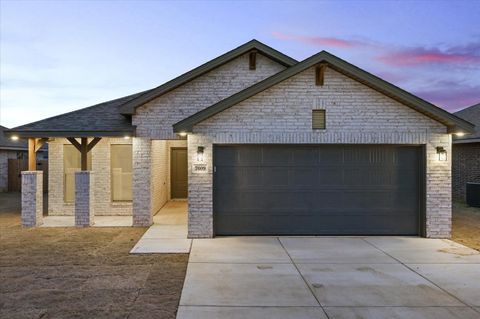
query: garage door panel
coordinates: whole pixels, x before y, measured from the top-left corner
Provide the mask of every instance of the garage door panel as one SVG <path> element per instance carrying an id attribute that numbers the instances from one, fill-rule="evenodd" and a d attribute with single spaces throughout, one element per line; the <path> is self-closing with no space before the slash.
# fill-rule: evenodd
<path id="1" fill-rule="evenodd" d="M 214 163 L 216 170 L 214 177 L 214 227 L 217 235 L 333 235 L 417 235 L 419 228 L 418 222 L 420 211 L 420 147 L 369 145 L 309 145 L 305 146 L 285 145 L 243 145 L 241 146 L 215 146 Z M 228 155 L 221 155 L 225 150 Z"/>

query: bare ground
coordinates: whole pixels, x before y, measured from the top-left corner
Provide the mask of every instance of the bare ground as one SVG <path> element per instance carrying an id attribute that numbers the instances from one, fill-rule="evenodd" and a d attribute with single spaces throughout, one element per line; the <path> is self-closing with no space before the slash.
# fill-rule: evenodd
<path id="1" fill-rule="evenodd" d="M 129 255 L 129 251 L 144 233 L 147 228 L 46 228 L 22 229 L 20 225 L 19 202 L 19 194 L 0 194 L 0 318 L 153 318 L 175 318 L 183 285 L 188 258 L 188 254 L 136 255 Z"/>
<path id="2" fill-rule="evenodd" d="M 452 230 L 452 240 L 480 251 L 480 208 L 470 207 L 463 203 L 455 202 L 453 203 Z"/>

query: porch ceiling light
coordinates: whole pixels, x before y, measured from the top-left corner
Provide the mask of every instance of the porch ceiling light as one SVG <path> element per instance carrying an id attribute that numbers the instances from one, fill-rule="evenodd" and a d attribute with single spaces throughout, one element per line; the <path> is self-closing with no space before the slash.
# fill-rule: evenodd
<path id="1" fill-rule="evenodd" d="M 183 137 L 187 136 L 187 132 L 180 132 L 179 134 L 178 132 L 179 136 Z"/>
<path id="2" fill-rule="evenodd" d="M 124 138 L 125 139 L 127 140 L 131 138 L 129 135 L 125 135 Z"/>
<path id="3" fill-rule="evenodd" d="M 465 135 L 465 133 L 463 132 L 457 132 L 453 134 L 457 135 L 455 136 L 461 137 Z"/>
<path id="4" fill-rule="evenodd" d="M 447 161 L 447 152 L 444 147 L 439 146 L 437 147 L 436 148 L 436 153 L 437 151 L 439 161 Z"/>
<path id="5" fill-rule="evenodd" d="M 20 140 L 18 139 L 20 138 L 16 135 L 12 135 L 11 138 L 11 140 L 16 141 Z"/>

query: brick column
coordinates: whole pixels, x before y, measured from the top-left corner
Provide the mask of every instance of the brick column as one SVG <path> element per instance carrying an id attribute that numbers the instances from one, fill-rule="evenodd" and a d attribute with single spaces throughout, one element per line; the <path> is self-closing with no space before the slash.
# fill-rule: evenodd
<path id="1" fill-rule="evenodd" d="M 21 206 L 22 204 L 21 212 L 22 226 L 27 227 L 33 227 L 43 225 L 43 171 L 22 171 L 22 183 Z"/>
<path id="2" fill-rule="evenodd" d="M 80 171 L 75 173 L 75 226 L 80 227 L 86 227 L 94 225 L 93 217 L 94 219 L 94 177 L 92 171 Z"/>
<path id="3" fill-rule="evenodd" d="M 135 137 L 132 142 L 133 154 L 133 179 L 132 183 L 133 201 L 133 226 L 143 227 L 144 226 L 150 226 L 153 222 L 153 218 L 151 210 L 151 180 L 152 150 L 152 144 L 151 139 Z"/>

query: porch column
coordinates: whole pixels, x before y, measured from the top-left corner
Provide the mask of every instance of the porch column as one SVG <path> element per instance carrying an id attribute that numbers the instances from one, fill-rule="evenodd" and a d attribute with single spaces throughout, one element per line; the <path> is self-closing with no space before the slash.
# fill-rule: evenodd
<path id="1" fill-rule="evenodd" d="M 22 207 L 21 212 L 21 216 L 22 226 L 27 227 L 35 227 L 43 224 L 43 171 L 21 171 L 22 179 L 21 177 L 22 184 L 21 203 Z"/>
<path id="2" fill-rule="evenodd" d="M 94 176 L 92 171 L 80 171 L 75 173 L 75 226 L 80 227 L 86 227 L 94 225 Z"/>
<path id="3" fill-rule="evenodd" d="M 28 138 L 28 171 L 22 171 L 22 190 L 21 201 L 22 207 L 21 212 L 22 226 L 27 227 L 33 227 L 43 225 L 43 171 L 36 171 L 36 154 L 48 139 L 46 138 Z"/>
<path id="4" fill-rule="evenodd" d="M 146 226 L 150 226 L 153 222 L 153 218 L 151 210 L 151 173 L 152 151 L 152 144 L 151 139 L 135 137 L 132 142 L 133 154 L 133 179 L 132 183 L 133 199 L 133 226 L 143 227 Z"/>

